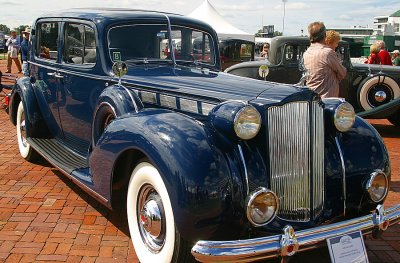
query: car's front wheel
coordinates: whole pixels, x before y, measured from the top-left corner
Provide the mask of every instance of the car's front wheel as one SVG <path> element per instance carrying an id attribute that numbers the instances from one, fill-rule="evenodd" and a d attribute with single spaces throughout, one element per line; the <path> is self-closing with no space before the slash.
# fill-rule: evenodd
<path id="1" fill-rule="evenodd" d="M 161 176 L 157 169 L 149 163 L 144 161 L 137 165 L 133 172 L 129 183 L 127 195 L 127 214 L 129 227 L 132 241 L 137 255 L 140 262 L 187 262 L 190 250 L 186 248 L 185 243 L 181 238 L 175 226 L 174 216 L 169 195 Z"/>
<path id="2" fill-rule="evenodd" d="M 26 118 L 24 108 L 22 100 L 18 105 L 16 123 L 17 138 L 19 149 L 20 155 L 28 161 L 32 161 L 36 159 L 37 159 L 38 155 L 37 153 L 31 146 L 27 141 L 27 131 L 29 122 Z"/>

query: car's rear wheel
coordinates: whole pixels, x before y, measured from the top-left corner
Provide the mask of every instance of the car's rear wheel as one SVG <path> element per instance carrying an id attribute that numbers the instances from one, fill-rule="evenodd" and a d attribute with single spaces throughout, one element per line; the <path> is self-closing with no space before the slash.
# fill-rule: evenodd
<path id="1" fill-rule="evenodd" d="M 148 162 L 145 161 L 138 164 L 132 173 L 127 192 L 127 214 L 129 227 L 132 241 L 137 255 L 140 262 L 187 262 L 190 249 L 186 249 L 185 242 L 181 239 L 180 235 L 175 226 L 174 215 L 168 192 L 158 170 Z"/>
<path id="2" fill-rule="evenodd" d="M 391 101 L 400 97 L 400 90 L 399 86 L 396 81 L 392 78 L 386 75 L 381 74 L 377 74 L 367 78 L 359 85 L 358 94 L 358 100 L 360 107 L 364 110 L 369 110 L 374 108 L 385 104 Z"/>
<path id="3" fill-rule="evenodd" d="M 22 100 L 18 105 L 16 123 L 17 138 L 19 150 L 21 156 L 28 161 L 32 161 L 36 159 L 37 159 L 38 155 L 36 151 L 30 145 L 27 140 L 27 130 L 29 127 L 29 122 L 25 115 L 25 112 Z"/>

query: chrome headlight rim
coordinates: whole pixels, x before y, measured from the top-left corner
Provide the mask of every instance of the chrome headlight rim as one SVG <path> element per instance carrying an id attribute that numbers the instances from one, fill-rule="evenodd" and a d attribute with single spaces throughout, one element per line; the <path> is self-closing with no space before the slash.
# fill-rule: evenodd
<path id="1" fill-rule="evenodd" d="M 257 227 L 260 227 L 265 225 L 269 223 L 276 218 L 279 208 L 279 200 L 277 196 L 273 191 L 268 189 L 264 187 L 260 187 L 255 190 L 249 194 L 246 200 L 246 214 L 247 218 L 251 224 Z M 254 221 L 251 215 L 251 211 L 252 209 L 251 205 L 257 197 L 262 194 L 271 194 L 273 197 L 276 204 L 276 207 L 273 214 L 272 215 L 269 219 L 262 223 L 258 223 Z"/>
<path id="2" fill-rule="evenodd" d="M 355 120 L 356 115 L 353 107 L 349 102 L 343 101 L 335 108 L 333 116 L 334 124 L 337 130 L 341 132 L 345 132 L 349 130 L 353 127 Z M 343 111 L 349 111 L 350 115 L 349 116 L 345 116 L 343 115 Z M 343 120 L 343 118 L 348 118 L 347 120 Z"/>
<path id="3" fill-rule="evenodd" d="M 246 105 L 238 111 L 235 115 L 234 119 L 233 126 L 235 133 L 239 138 L 244 140 L 248 140 L 252 139 L 257 136 L 261 128 L 261 115 L 257 109 L 254 106 L 250 105 Z M 245 111 L 251 111 L 252 113 L 256 115 L 257 121 L 252 123 L 257 125 L 255 130 L 254 130 L 249 134 L 240 133 L 244 127 L 240 128 L 239 129 L 240 122 L 239 124 L 240 119 L 242 116 L 242 114 L 246 114 Z"/>
<path id="4" fill-rule="evenodd" d="M 378 203 L 385 199 L 388 193 L 389 183 L 388 176 L 383 171 L 378 169 L 371 173 L 370 176 L 365 185 L 365 191 L 367 192 L 370 199 L 372 201 L 376 203 Z M 381 175 L 383 175 L 385 184 L 385 189 L 381 197 L 379 198 L 374 198 L 374 194 L 371 190 L 373 185 L 374 180 Z"/>

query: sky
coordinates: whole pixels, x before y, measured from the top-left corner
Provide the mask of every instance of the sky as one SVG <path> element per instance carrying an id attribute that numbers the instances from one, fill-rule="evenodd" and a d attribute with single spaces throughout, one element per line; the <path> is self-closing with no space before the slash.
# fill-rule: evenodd
<path id="1" fill-rule="evenodd" d="M 314 21 L 323 21 L 327 28 L 347 28 L 357 26 L 372 27 L 375 16 L 388 15 L 400 10 L 400 0 L 305 0 L 301 1 L 289 0 L 209 0 L 218 12 L 230 23 L 236 27 L 248 33 L 256 33 L 264 25 L 274 25 L 276 31 L 283 31 L 284 35 L 300 35 L 302 29 L 306 35 L 308 24 Z M 0 24 L 6 24 L 10 29 L 26 24 L 31 25 L 35 18 L 44 12 L 69 8 L 84 7 L 97 7 L 130 8 L 162 11 L 187 15 L 206 0 L 192 0 L 188 1 L 180 0 L 67 0 L 0 0 Z M 285 9 L 283 1 L 285 1 Z"/>

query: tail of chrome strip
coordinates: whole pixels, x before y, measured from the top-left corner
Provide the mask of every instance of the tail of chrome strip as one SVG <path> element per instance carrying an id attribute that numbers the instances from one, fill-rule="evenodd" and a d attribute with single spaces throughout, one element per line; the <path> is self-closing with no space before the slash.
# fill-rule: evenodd
<path id="1" fill-rule="evenodd" d="M 282 106 L 270 107 L 267 112 L 268 122 L 269 158 L 270 162 L 271 190 L 275 192 L 280 200 L 280 205 L 278 213 L 279 217 L 287 220 L 296 221 L 309 221 L 311 217 L 315 218 L 322 211 L 324 199 L 324 142 L 323 119 L 323 109 L 317 102 L 313 102 L 310 106 L 309 102 L 293 102 Z"/>

